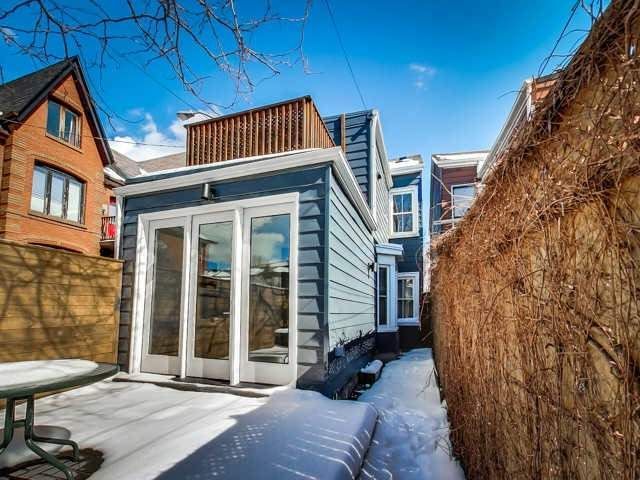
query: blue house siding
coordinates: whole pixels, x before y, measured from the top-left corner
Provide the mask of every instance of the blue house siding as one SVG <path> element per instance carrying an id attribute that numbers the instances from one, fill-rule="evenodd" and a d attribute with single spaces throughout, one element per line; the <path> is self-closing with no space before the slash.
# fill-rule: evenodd
<path id="1" fill-rule="evenodd" d="M 332 177 L 330 192 L 329 220 L 328 291 L 329 349 L 332 350 L 338 345 L 344 344 L 361 337 L 375 330 L 375 276 L 370 266 L 375 260 L 374 244 L 372 235 L 344 193 L 336 180 Z"/>
<path id="2" fill-rule="evenodd" d="M 328 187 L 327 182 L 329 166 L 322 166 L 316 168 L 283 172 L 235 181 L 212 183 L 217 203 L 248 198 L 294 192 L 299 192 L 298 318 L 298 383 L 300 387 L 313 388 L 322 384 L 326 380 L 325 332 L 327 328 L 327 317 L 325 307 L 326 283 L 326 231 Z M 121 310 L 119 362 L 123 368 L 128 369 L 129 347 L 129 337 L 133 292 L 133 278 L 136 254 L 138 214 L 195 206 L 210 203 L 201 198 L 201 185 L 125 198 L 122 230 L 122 257 L 125 261 Z"/>
<path id="3" fill-rule="evenodd" d="M 378 174 L 376 180 L 376 200 L 375 208 L 377 228 L 374 234 L 376 241 L 380 243 L 388 243 L 390 232 L 390 204 L 389 189 L 382 165 L 383 157 L 380 145 L 376 141 L 376 171 Z"/>
<path id="4" fill-rule="evenodd" d="M 345 114 L 346 122 L 345 133 L 346 157 L 368 205 L 371 205 L 373 200 L 370 196 L 370 161 L 369 157 L 371 136 L 370 125 L 371 111 L 363 111 Z M 323 119 L 330 135 L 338 147 L 342 144 L 341 134 L 341 116 L 324 117 Z"/>
<path id="5" fill-rule="evenodd" d="M 405 238 L 392 238 L 390 242 L 403 245 L 403 256 L 397 261 L 397 272 L 423 272 L 424 266 L 423 254 L 424 242 L 423 207 L 422 182 L 422 173 L 410 173 L 412 174 L 397 175 L 393 176 L 393 188 L 398 188 L 416 185 L 418 188 L 418 202 L 419 210 L 418 214 L 419 222 L 419 227 L 418 236 Z M 423 282 L 423 275 L 420 276 L 421 290 Z"/>

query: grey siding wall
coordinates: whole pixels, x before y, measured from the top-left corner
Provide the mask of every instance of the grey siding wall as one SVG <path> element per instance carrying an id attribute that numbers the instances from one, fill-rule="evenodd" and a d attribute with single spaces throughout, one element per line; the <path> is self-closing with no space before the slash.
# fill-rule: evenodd
<path id="1" fill-rule="evenodd" d="M 369 149 L 370 141 L 370 111 L 346 113 L 346 157 L 363 194 L 369 205 L 374 200 L 370 198 L 369 186 L 370 182 Z M 341 133 L 340 116 L 328 117 L 323 119 L 336 145 L 341 146 Z"/>
<path id="2" fill-rule="evenodd" d="M 375 276 L 368 266 L 375 260 L 374 244 L 372 235 L 334 177 L 332 176 L 330 192 L 328 243 L 329 247 L 328 284 L 329 350 L 334 349 L 336 345 L 347 342 L 373 331 L 375 327 Z"/>
<path id="3" fill-rule="evenodd" d="M 423 216 L 424 210 L 422 188 L 422 173 L 416 173 L 412 174 L 393 176 L 393 187 L 396 188 L 418 185 L 419 225 L 419 235 L 414 237 L 391 239 L 391 242 L 403 245 L 404 252 L 402 257 L 397 264 L 398 272 L 407 272 L 424 271 L 423 251 L 424 233 Z M 423 277 L 421 274 L 420 279 L 422 291 Z"/>
<path id="4" fill-rule="evenodd" d="M 284 172 L 274 175 L 213 184 L 216 194 L 216 203 L 239 199 L 294 192 L 300 193 L 299 217 L 298 340 L 298 386 L 312 388 L 323 383 L 326 379 L 324 338 L 327 327 L 327 316 L 324 308 L 326 291 L 325 267 L 326 255 L 326 210 L 328 190 L 327 182 L 329 167 L 319 167 L 314 169 Z M 196 186 L 127 198 L 124 203 L 124 218 L 122 232 L 122 256 L 125 260 L 121 309 L 119 364 L 128 370 L 130 328 L 137 235 L 138 214 L 206 204 L 201 198 L 201 186 Z"/>
<path id="5" fill-rule="evenodd" d="M 389 194 L 389 190 L 382 166 L 382 162 L 384 158 L 381 151 L 381 147 L 378 143 L 376 146 L 376 171 L 378 174 L 376 180 L 376 219 L 378 228 L 374 233 L 375 239 L 380 243 L 388 243 L 390 232 L 390 215 L 389 211 L 390 205 Z"/>

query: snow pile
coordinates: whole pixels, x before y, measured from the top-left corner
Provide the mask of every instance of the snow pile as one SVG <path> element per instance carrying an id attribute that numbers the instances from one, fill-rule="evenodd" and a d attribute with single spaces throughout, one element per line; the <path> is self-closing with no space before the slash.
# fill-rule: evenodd
<path id="1" fill-rule="evenodd" d="M 449 431 L 445 405 L 441 404 L 438 390 L 433 371 L 434 367 L 431 349 L 418 349 L 408 353 L 386 365 L 379 380 L 357 400 L 370 403 L 378 409 L 379 416 L 373 440 L 362 468 L 360 479 L 387 479 L 414 480 L 439 479 L 464 480 L 464 474 L 457 461 L 451 458 L 451 449 L 448 435 Z"/>
<path id="2" fill-rule="evenodd" d="M 370 374 L 377 375 L 382 368 L 383 367 L 383 363 L 379 360 L 376 359 L 371 362 L 361 369 L 360 372 L 366 374 Z"/>
<path id="3" fill-rule="evenodd" d="M 104 452 L 104 462 L 90 480 L 205 479 L 352 479 L 357 477 L 376 422 L 376 410 L 369 405 L 346 401 L 332 401 L 315 392 L 296 390 L 279 391 L 267 398 L 242 397 L 230 394 L 175 390 L 147 384 L 106 381 L 36 401 L 36 425 L 58 425 L 70 430 L 72 439 L 78 442 L 81 449 L 90 448 Z"/>

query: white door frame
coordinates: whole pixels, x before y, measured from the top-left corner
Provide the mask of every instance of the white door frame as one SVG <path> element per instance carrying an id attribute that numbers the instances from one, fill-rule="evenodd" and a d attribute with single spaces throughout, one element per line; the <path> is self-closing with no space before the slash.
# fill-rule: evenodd
<path id="1" fill-rule="evenodd" d="M 377 259 L 378 267 L 378 275 L 381 266 L 387 267 L 388 272 L 387 297 L 387 325 L 379 325 L 377 317 L 376 320 L 377 331 L 382 333 L 387 332 L 395 332 L 398 330 L 397 325 L 397 294 L 396 290 L 397 286 L 396 275 L 397 277 L 396 257 L 392 255 L 383 255 L 379 254 Z M 377 311 L 379 310 L 378 301 L 378 297 L 379 279 L 376 285 L 376 299 Z"/>
<path id="2" fill-rule="evenodd" d="M 296 381 L 297 361 L 297 303 L 298 213 L 297 205 L 289 203 L 256 207 L 245 209 L 243 222 L 244 228 L 242 246 L 243 255 L 242 288 L 242 300 L 241 345 L 240 350 L 241 360 L 240 365 L 241 373 L 240 380 L 247 382 L 260 382 L 276 384 L 288 384 Z M 249 351 L 248 343 L 249 339 L 248 329 L 249 325 L 250 277 L 250 249 L 251 219 L 262 217 L 283 214 L 290 214 L 289 301 L 288 352 L 288 364 L 284 364 L 250 361 L 248 357 Z"/>
<path id="3" fill-rule="evenodd" d="M 189 273 L 189 263 L 186 258 L 189 250 L 188 245 L 190 233 L 188 226 L 187 217 L 173 217 L 175 218 L 153 220 L 149 222 L 148 228 L 149 248 L 141 254 L 146 259 L 147 271 L 144 280 L 145 289 L 151 293 L 144 297 L 144 309 L 142 321 L 141 362 L 145 364 L 145 370 L 153 373 L 168 372 L 175 374 L 180 373 L 181 368 L 180 364 L 183 350 L 184 328 L 184 323 L 187 316 L 187 307 L 184 296 L 181 300 L 179 324 L 178 356 L 157 355 L 148 353 L 148 346 L 149 342 L 151 305 L 153 298 L 152 289 L 155 279 L 155 237 L 154 232 L 158 229 L 174 227 L 183 227 L 183 233 L 182 272 L 181 289 L 183 293 L 188 283 Z"/>
<path id="4" fill-rule="evenodd" d="M 237 209 L 227 211 L 196 215 L 192 216 L 190 260 L 190 272 L 189 313 L 186 324 L 187 333 L 186 352 L 186 375 L 190 377 L 207 378 L 213 378 L 231 380 L 232 374 L 230 367 L 235 352 L 232 347 L 236 342 L 234 333 L 240 321 L 238 311 L 233 302 L 235 290 L 238 288 L 239 276 L 235 274 L 235 270 L 240 260 L 240 251 L 239 244 L 236 240 L 236 233 L 241 228 Z M 199 229 L 202 225 L 227 222 L 232 223 L 230 297 L 229 323 L 230 327 L 229 338 L 229 360 L 215 359 L 208 359 L 195 357 L 195 326 L 197 303 L 198 279 Z"/>
<path id="5" fill-rule="evenodd" d="M 289 335 L 291 372 L 288 372 L 286 383 L 294 383 L 297 378 L 297 339 L 298 227 L 298 215 L 299 193 L 291 193 L 246 199 L 242 200 L 196 206 L 142 214 L 138 215 L 136 261 L 134 272 L 133 303 L 131 318 L 131 330 L 129 364 L 129 372 L 133 374 L 140 373 L 141 369 L 144 333 L 144 321 L 146 297 L 150 292 L 146 281 L 150 246 L 150 225 L 152 221 L 181 217 L 185 219 L 185 245 L 191 246 L 191 236 L 193 217 L 197 215 L 228 211 L 234 211 L 238 219 L 242 218 L 244 209 L 280 204 L 288 206 L 291 214 L 290 293 L 290 330 Z M 240 322 L 234 322 L 234 327 L 230 334 L 231 339 L 230 358 L 230 384 L 237 384 L 240 380 Z M 186 264 L 186 269 L 183 273 L 183 295 L 181 325 L 184 329 L 186 319 L 192 316 L 191 294 L 192 284 L 184 278 L 192 278 L 189 270 L 191 262 L 187 250 L 183 259 Z M 187 335 L 182 335 L 180 341 L 180 367 L 177 375 L 184 378 L 187 372 Z M 241 288 L 235 288 L 231 304 L 235 312 L 240 312 L 242 308 Z M 242 222 L 238 221 L 240 227 L 234 230 L 234 244 L 239 244 L 242 240 Z M 243 268 L 241 261 L 236 261 L 233 274 L 240 279 Z"/>

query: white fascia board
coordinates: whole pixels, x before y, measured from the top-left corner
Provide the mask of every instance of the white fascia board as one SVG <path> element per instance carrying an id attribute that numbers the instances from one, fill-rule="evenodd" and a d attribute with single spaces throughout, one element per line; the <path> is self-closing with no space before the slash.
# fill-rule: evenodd
<path id="1" fill-rule="evenodd" d="M 399 256 L 403 255 L 403 246 L 399 244 L 389 243 L 383 244 L 377 244 L 375 248 L 376 250 L 376 254 L 381 255 Z"/>
<path id="2" fill-rule="evenodd" d="M 347 195 L 356 207 L 370 230 L 375 230 L 376 224 L 368 205 L 364 198 L 355 178 L 340 147 L 333 147 L 324 149 L 316 149 L 282 155 L 259 157 L 252 160 L 245 158 L 220 162 L 219 168 L 202 171 L 202 166 L 193 172 L 178 176 L 127 185 L 114 189 L 115 193 L 124 197 L 184 187 L 276 172 L 289 169 L 312 166 L 326 163 L 330 164 Z M 189 166 L 181 171 L 189 171 Z"/>
<path id="3" fill-rule="evenodd" d="M 484 160 L 488 157 L 489 151 L 483 151 L 481 152 L 468 152 L 470 156 L 465 156 L 463 151 L 459 154 L 455 154 L 456 156 L 460 155 L 460 158 L 446 158 L 446 154 L 433 154 L 432 157 L 433 162 L 439 167 L 444 169 L 448 168 L 467 167 L 476 167 L 483 159 L 478 158 L 480 154 L 485 153 Z"/>
<path id="4" fill-rule="evenodd" d="M 392 168 L 391 173 L 392 176 L 396 176 L 415 173 L 421 173 L 423 170 L 423 166 L 422 164 L 418 166 L 414 165 L 410 165 Z"/>
<path id="5" fill-rule="evenodd" d="M 483 180 L 490 168 L 497 160 L 502 153 L 508 146 L 515 130 L 522 120 L 531 113 L 532 103 L 532 89 L 533 79 L 526 79 L 516 98 L 505 123 L 503 126 L 486 159 L 478 171 L 478 177 Z"/>
<path id="6" fill-rule="evenodd" d="M 374 148 L 376 145 L 379 137 L 381 144 L 381 151 L 384 157 L 380 160 L 384 171 L 384 176 L 387 183 L 387 187 L 390 188 L 392 187 L 392 179 L 389 166 L 388 160 L 388 156 L 384 139 L 380 116 L 378 111 L 374 109 L 373 114 L 376 120 L 375 124 L 374 139 Z"/>

